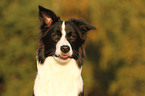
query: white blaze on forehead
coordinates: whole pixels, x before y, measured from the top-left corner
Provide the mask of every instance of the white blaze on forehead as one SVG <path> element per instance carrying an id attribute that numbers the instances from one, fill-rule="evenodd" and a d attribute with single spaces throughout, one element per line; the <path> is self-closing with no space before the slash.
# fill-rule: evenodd
<path id="1" fill-rule="evenodd" d="M 65 31 L 66 27 L 65 29 L 66 25 L 65 27 L 65 21 L 62 22 L 61 31 L 61 35 L 62 33 L 60 40 L 57 42 L 56 47 L 55 55 L 59 56 L 64 54 L 63 53 L 61 50 L 61 46 L 66 45 L 70 47 L 70 51 L 67 53 L 66 54 L 66 55 L 71 56 L 72 56 L 73 53 L 71 45 L 68 41 L 66 37 L 66 29 Z M 56 58 L 60 61 L 62 60 L 60 58 Z"/>
<path id="2" fill-rule="evenodd" d="M 62 34 L 62 38 L 65 38 L 66 34 L 65 27 L 65 21 L 63 21 L 62 26 L 62 32 L 61 30 Z"/>

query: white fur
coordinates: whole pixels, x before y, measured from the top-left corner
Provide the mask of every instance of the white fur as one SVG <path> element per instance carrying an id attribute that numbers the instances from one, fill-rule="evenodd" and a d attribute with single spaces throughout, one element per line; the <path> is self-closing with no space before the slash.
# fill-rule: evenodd
<path id="1" fill-rule="evenodd" d="M 71 56 L 73 53 L 72 48 L 69 42 L 67 41 L 66 36 L 65 25 L 65 21 L 63 21 L 62 26 L 61 30 L 62 29 L 61 31 L 62 35 L 59 41 L 58 41 L 56 45 L 56 49 L 55 53 L 57 56 L 62 55 L 61 49 L 60 51 L 61 46 L 66 45 L 70 47 L 70 51 L 66 54 L 69 56 Z M 65 63 L 69 61 L 71 59 L 68 58 L 67 60 L 63 60 L 59 58 L 55 57 L 56 60 L 60 62 Z"/>
<path id="2" fill-rule="evenodd" d="M 47 57 L 45 60 L 44 64 L 40 64 L 39 61 L 37 65 L 38 71 L 38 73 L 35 82 L 34 88 L 34 92 L 35 96 L 78 96 L 79 93 L 83 91 L 83 83 L 81 75 L 81 68 L 78 68 L 78 66 L 75 60 L 74 59 L 70 59 L 70 61 L 68 63 L 64 64 L 59 64 L 58 61 L 57 63 L 53 57 Z"/>

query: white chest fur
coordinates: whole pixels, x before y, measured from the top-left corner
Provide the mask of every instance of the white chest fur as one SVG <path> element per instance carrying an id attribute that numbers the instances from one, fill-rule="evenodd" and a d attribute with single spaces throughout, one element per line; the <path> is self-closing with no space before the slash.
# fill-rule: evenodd
<path id="1" fill-rule="evenodd" d="M 35 82 L 34 88 L 34 92 L 35 96 L 78 96 L 79 93 L 83 91 L 83 83 L 81 75 L 81 69 L 79 68 L 78 67 L 75 60 L 73 59 L 72 59 L 66 64 L 62 65 L 55 61 L 53 57 L 47 57 L 45 60 L 44 64 L 37 64 L 38 72 Z"/>

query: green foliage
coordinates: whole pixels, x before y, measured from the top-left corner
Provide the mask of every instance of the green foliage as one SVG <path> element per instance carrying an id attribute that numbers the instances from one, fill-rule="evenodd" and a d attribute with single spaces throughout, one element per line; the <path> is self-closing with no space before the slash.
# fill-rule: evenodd
<path id="1" fill-rule="evenodd" d="M 93 31 L 89 32 L 88 37 L 86 52 L 87 56 L 87 60 L 85 62 L 82 74 L 84 79 L 84 84 L 85 96 L 145 96 L 145 78 L 144 74 L 145 64 L 145 21 L 145 0 L 108 0 L 80 0 L 78 3 L 78 0 L 36 0 L 38 1 L 30 0 L 2 0 L 0 4 L 0 64 L 0 96 L 30 96 L 33 92 L 33 85 L 36 74 L 36 64 L 35 55 L 36 53 L 39 35 L 39 22 L 37 14 L 38 14 L 38 5 L 42 5 L 54 11 L 64 20 L 71 18 L 84 18 L 93 25 L 95 25 L 98 29 L 97 31 Z"/>

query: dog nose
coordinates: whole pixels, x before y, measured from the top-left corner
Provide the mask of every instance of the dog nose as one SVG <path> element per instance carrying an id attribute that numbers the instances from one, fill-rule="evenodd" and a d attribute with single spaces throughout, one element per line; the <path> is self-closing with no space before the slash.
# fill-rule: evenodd
<path id="1" fill-rule="evenodd" d="M 61 51 L 65 53 L 69 52 L 70 51 L 70 47 L 66 45 L 62 45 L 64 46 L 61 46 Z"/>

